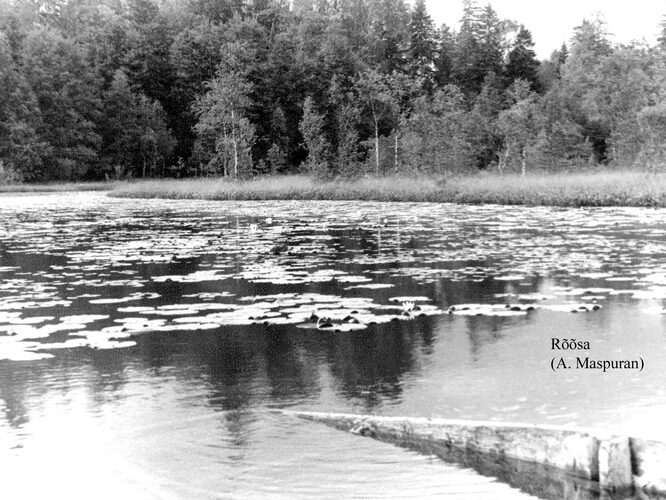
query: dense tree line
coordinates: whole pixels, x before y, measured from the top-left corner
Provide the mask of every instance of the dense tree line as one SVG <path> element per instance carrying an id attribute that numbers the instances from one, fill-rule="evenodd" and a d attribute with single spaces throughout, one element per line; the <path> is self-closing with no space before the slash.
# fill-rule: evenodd
<path id="1" fill-rule="evenodd" d="M 37 181 L 159 176 L 214 175 L 240 176 L 305 171 L 321 176 L 401 172 L 435 174 L 489 169 L 524 172 L 536 169 L 570 169 L 592 164 L 661 165 L 666 155 L 666 25 L 657 45 L 612 45 L 601 21 L 582 21 L 569 41 L 543 62 L 536 59 L 530 30 L 515 22 L 501 19 L 490 5 L 481 8 L 474 0 L 463 0 L 463 17 L 457 25 L 436 27 L 421 0 L 309 0 L 0 0 L 0 177 Z"/>

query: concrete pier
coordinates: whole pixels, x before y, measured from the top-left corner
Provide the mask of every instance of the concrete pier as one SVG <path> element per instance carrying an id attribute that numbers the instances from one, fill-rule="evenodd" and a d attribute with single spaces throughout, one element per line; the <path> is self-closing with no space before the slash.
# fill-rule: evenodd
<path id="1" fill-rule="evenodd" d="M 635 489 L 659 497 L 666 496 L 666 444 L 603 433 L 586 429 L 506 423 L 420 418 L 388 417 L 327 413 L 282 411 L 282 413 L 303 419 L 326 424 L 336 428 L 414 449 L 436 454 L 447 461 L 474 468 L 486 475 L 492 475 L 541 498 L 630 498 Z"/>

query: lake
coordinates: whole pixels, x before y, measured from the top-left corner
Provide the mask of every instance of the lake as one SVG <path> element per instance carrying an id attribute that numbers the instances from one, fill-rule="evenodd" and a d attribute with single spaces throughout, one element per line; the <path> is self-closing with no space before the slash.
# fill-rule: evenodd
<path id="1" fill-rule="evenodd" d="M 442 204 L 343 202 L 229 202 L 112 199 L 100 192 L 0 196 L 0 462 L 4 492 L 72 498 L 335 498 L 440 497 L 475 498 L 462 484 L 484 485 L 489 479 L 407 450 L 266 411 L 280 409 L 574 425 L 666 440 L 666 338 L 666 209 L 467 206 Z M 576 366 L 576 359 L 637 361 L 643 369 L 595 369 Z M 588 342 L 589 350 L 553 350 L 553 339 Z M 560 357 L 572 367 L 554 371 Z"/>

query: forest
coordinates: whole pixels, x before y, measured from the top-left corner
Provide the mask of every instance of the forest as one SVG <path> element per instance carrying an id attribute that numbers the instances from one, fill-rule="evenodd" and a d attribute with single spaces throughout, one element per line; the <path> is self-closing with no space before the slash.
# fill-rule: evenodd
<path id="1" fill-rule="evenodd" d="M 463 18 L 437 27 L 421 0 L 189 0 L 0 0 L 0 183 L 70 181 L 159 177 L 225 176 L 244 178 L 268 174 L 307 173 L 320 178 L 392 174 L 432 176 L 470 174 L 483 170 L 519 173 L 543 171 L 567 172 L 606 165 L 658 170 L 666 158 L 666 21 L 653 29 L 662 33 L 654 47 L 642 41 L 624 45 L 613 44 L 601 19 L 583 20 L 547 60 L 537 60 L 530 30 L 517 20 L 501 19 L 492 6 L 463 0 Z"/>

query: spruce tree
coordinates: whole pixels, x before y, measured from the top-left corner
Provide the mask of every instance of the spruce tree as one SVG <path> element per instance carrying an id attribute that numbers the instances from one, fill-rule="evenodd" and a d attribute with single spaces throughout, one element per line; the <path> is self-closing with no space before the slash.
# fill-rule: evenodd
<path id="1" fill-rule="evenodd" d="M 41 140 L 49 144 L 49 154 L 44 163 L 48 170 L 44 172 L 44 180 L 69 179 L 77 180 L 86 177 L 98 177 L 100 137 L 97 130 L 101 117 L 100 81 L 95 70 L 88 61 L 84 48 L 52 29 L 41 28 L 30 33 L 26 38 L 22 55 L 24 74 L 35 94 L 41 112 L 42 122 L 37 132 Z"/>
<path id="2" fill-rule="evenodd" d="M 507 82 L 511 83 L 519 79 L 529 82 L 532 90 L 536 90 L 537 82 L 537 73 L 539 66 L 533 47 L 534 45 L 531 34 L 523 25 L 521 25 L 512 49 L 508 54 L 505 75 Z"/>
<path id="3" fill-rule="evenodd" d="M 118 70 L 115 75 L 108 90 L 104 93 L 103 106 L 104 116 L 103 125 L 100 129 L 103 141 L 102 152 L 105 159 L 118 175 L 131 173 L 137 177 L 144 177 L 148 174 L 154 175 L 164 172 L 165 163 L 170 157 L 174 142 L 166 126 L 166 117 L 159 103 L 152 101 L 142 94 L 134 91 L 130 86 L 127 77 L 122 70 Z"/>
<path id="4" fill-rule="evenodd" d="M 483 80 L 484 76 L 482 68 L 478 65 L 479 39 L 479 10 L 477 5 L 474 0 L 463 0 L 463 16 L 460 22 L 460 30 L 457 36 L 456 47 L 451 76 L 454 83 L 468 95 L 479 93 Z"/>
<path id="5" fill-rule="evenodd" d="M 481 12 L 478 22 L 478 65 L 479 65 L 484 77 L 490 73 L 500 76 L 503 71 L 503 55 L 502 50 L 504 34 L 503 31 L 503 26 L 495 10 L 488 4 Z"/>
<path id="6" fill-rule="evenodd" d="M 439 41 L 439 48 L 435 63 L 436 72 L 435 77 L 436 82 L 439 87 L 443 87 L 450 83 L 452 74 L 455 54 L 455 41 L 454 36 L 449 27 L 445 24 L 440 28 Z"/>
<path id="7" fill-rule="evenodd" d="M 319 177 L 324 177 L 329 174 L 330 160 L 330 145 L 324 134 L 325 121 L 323 115 L 319 113 L 315 107 L 314 101 L 311 96 L 307 96 L 303 105 L 303 116 L 298 128 L 303 136 L 304 146 L 308 153 L 307 159 L 305 163 L 305 167 L 306 171 Z"/>
<path id="8" fill-rule="evenodd" d="M 437 51 L 437 44 L 436 31 L 432 20 L 426 9 L 425 0 L 417 0 L 411 13 L 410 28 L 409 72 L 411 76 L 424 78 L 426 81 L 426 85 L 431 85 L 434 77 L 434 68 Z"/>

